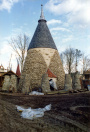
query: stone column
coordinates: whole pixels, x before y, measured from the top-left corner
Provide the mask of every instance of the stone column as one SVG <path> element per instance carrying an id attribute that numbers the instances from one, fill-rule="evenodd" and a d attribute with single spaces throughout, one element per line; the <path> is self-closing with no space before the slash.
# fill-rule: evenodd
<path id="1" fill-rule="evenodd" d="M 30 75 L 28 74 L 26 74 L 24 80 L 23 79 L 23 84 L 22 93 L 29 93 L 30 91 Z"/>
<path id="2" fill-rule="evenodd" d="M 65 77 L 65 90 L 67 91 L 71 91 L 72 89 L 72 82 L 71 75 L 70 74 L 66 74 Z"/>
<path id="3" fill-rule="evenodd" d="M 2 88 L 3 91 L 9 91 L 10 81 L 10 76 L 6 75 L 5 74 L 4 81 Z"/>
<path id="4" fill-rule="evenodd" d="M 42 93 L 43 92 L 45 93 L 50 92 L 50 86 L 48 78 L 48 74 L 43 74 L 42 79 L 41 85 L 42 89 Z"/>
<path id="5" fill-rule="evenodd" d="M 17 92 L 22 92 L 23 84 L 25 77 L 25 75 L 22 75 L 20 78 L 19 83 L 17 88 Z"/>
<path id="6" fill-rule="evenodd" d="M 80 75 L 77 71 L 77 74 L 76 72 L 73 78 L 73 89 L 76 90 L 80 90 L 81 88 L 80 79 Z"/>
<path id="7" fill-rule="evenodd" d="M 17 77 L 15 75 L 11 75 L 10 85 L 12 92 L 17 92 Z"/>

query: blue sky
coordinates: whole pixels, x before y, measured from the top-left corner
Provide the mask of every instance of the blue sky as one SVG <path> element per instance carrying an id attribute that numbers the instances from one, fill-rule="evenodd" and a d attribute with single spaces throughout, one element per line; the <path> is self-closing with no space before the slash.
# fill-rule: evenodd
<path id="1" fill-rule="evenodd" d="M 39 17 L 40 19 L 41 4 L 43 4 L 44 8 L 44 14 L 45 18 L 47 21 L 48 26 L 50 30 L 59 52 L 63 51 L 70 46 L 70 47 L 79 49 L 79 50 L 83 51 L 86 55 L 90 56 L 90 0 L 0 0 L 0 64 L 2 63 L 5 68 L 7 68 L 8 67 L 11 54 L 12 54 L 12 60 L 11 58 L 12 68 L 15 72 L 17 64 L 15 54 L 8 43 L 11 37 L 16 36 L 20 34 L 26 33 L 29 37 L 31 41 L 31 39 L 38 23 Z"/>

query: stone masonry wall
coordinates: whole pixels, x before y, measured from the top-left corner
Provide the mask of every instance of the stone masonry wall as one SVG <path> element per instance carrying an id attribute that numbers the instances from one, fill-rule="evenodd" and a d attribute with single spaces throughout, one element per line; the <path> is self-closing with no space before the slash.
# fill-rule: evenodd
<path id="1" fill-rule="evenodd" d="M 9 90 L 10 82 L 10 76 L 6 75 L 4 79 L 4 82 L 2 88 L 3 91 L 8 91 Z"/>
<path id="2" fill-rule="evenodd" d="M 50 61 L 50 65 L 48 66 L 46 63 L 45 59 L 46 57 L 44 58 L 41 52 L 41 48 L 40 51 L 38 48 L 38 50 L 34 48 L 35 49 L 30 49 L 28 52 L 25 62 L 23 71 L 21 77 L 19 85 L 19 87 L 18 91 L 25 93 L 25 89 L 28 89 L 29 91 L 28 87 L 29 89 L 29 85 L 28 85 L 30 82 L 30 89 L 32 89 L 36 87 L 38 88 L 41 87 L 42 75 L 46 73 L 48 68 L 50 68 L 50 69 L 57 77 L 57 86 L 59 89 L 63 89 L 64 87 L 65 74 L 63 68 L 61 60 L 59 54 L 57 50 L 54 50 L 54 54 L 51 57 Z M 29 77 L 24 77 L 27 75 Z M 28 88 L 24 88 L 27 86 Z M 52 52 L 52 49 L 51 50 Z M 50 53 L 50 50 L 49 51 Z M 48 56 L 48 53 L 47 54 Z"/>
<path id="3" fill-rule="evenodd" d="M 45 62 L 43 57 L 41 53 L 39 53 L 39 51 L 34 50 L 36 49 L 32 49 L 28 51 L 24 66 L 24 67 L 21 77 L 19 87 L 19 91 L 22 91 L 23 93 L 24 85 L 24 78 L 26 81 L 27 84 L 28 80 L 30 80 L 30 88 L 32 89 L 36 87 L 41 87 L 41 84 L 42 76 L 45 72 L 46 74 L 47 67 L 46 62 Z M 25 77 L 25 76 L 27 73 L 28 78 L 26 80 Z"/>
<path id="4" fill-rule="evenodd" d="M 51 59 L 54 54 L 54 53 L 56 50 L 55 49 L 47 48 L 36 48 L 35 50 L 39 51 L 42 55 L 47 65 L 47 68 L 50 64 Z"/>
<path id="5" fill-rule="evenodd" d="M 59 90 L 62 89 L 64 89 L 65 75 L 65 74 L 62 63 L 60 57 L 60 56 L 57 50 L 56 50 L 51 60 L 51 62 L 49 66 L 50 70 L 57 76 L 57 86 Z"/>
<path id="6" fill-rule="evenodd" d="M 11 78 L 10 83 L 11 89 L 13 92 L 17 92 L 17 77 L 15 75 L 11 75 Z"/>
<path id="7" fill-rule="evenodd" d="M 23 71 L 22 74 L 20 78 L 19 83 L 17 87 L 17 92 L 22 92 L 22 88 L 24 84 L 25 77 L 25 73 Z"/>
<path id="8" fill-rule="evenodd" d="M 72 91 L 72 79 L 70 74 L 66 74 L 65 77 L 65 90 L 68 91 Z"/>
<path id="9" fill-rule="evenodd" d="M 50 86 L 48 76 L 49 75 L 45 73 L 44 75 L 43 73 L 41 86 L 42 88 L 42 92 L 47 93 L 45 92 L 50 92 Z"/>
<path id="10" fill-rule="evenodd" d="M 31 86 L 30 85 L 30 75 L 28 74 L 26 74 L 24 79 L 23 80 L 23 86 L 22 93 L 29 93 L 30 91 Z"/>
<path id="11" fill-rule="evenodd" d="M 73 77 L 73 89 L 76 90 L 80 90 L 81 89 L 80 78 L 80 74 L 79 73 L 75 73 L 75 75 Z"/>

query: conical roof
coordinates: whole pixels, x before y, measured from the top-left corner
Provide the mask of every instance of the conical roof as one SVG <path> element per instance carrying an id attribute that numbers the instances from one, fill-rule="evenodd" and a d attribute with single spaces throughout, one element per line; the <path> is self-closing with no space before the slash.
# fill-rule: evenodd
<path id="1" fill-rule="evenodd" d="M 28 48 L 28 50 L 34 48 L 52 48 L 57 50 L 57 49 L 52 37 L 48 27 L 46 23 L 47 22 L 44 17 L 43 13 L 43 9 L 41 8 L 41 12 L 40 21 L 39 19 L 38 24 L 35 32 L 32 39 Z M 42 7 L 42 5 L 40 6 Z"/>

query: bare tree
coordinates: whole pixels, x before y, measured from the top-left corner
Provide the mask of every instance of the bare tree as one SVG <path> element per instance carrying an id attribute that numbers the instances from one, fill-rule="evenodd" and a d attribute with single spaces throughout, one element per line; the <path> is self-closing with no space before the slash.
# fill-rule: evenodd
<path id="1" fill-rule="evenodd" d="M 61 60 L 65 70 L 66 71 L 70 74 L 72 73 L 70 72 L 76 72 L 77 70 L 78 64 L 82 55 L 82 52 L 80 50 L 72 48 L 68 47 L 70 48 L 67 48 L 64 52 L 60 54 Z"/>
<path id="2" fill-rule="evenodd" d="M 82 56 L 82 52 L 80 50 L 76 49 L 75 52 L 75 71 L 77 71 L 77 69 L 78 63 L 80 59 Z"/>
<path id="3" fill-rule="evenodd" d="M 63 53 L 65 57 L 66 65 L 66 69 L 70 75 L 71 73 L 73 68 L 73 64 L 75 59 L 75 50 L 73 48 L 70 48 L 66 49 Z"/>
<path id="4" fill-rule="evenodd" d="M 60 57 L 63 65 L 64 67 L 64 54 L 62 53 L 61 52 Z"/>
<path id="5" fill-rule="evenodd" d="M 89 69 L 90 69 L 90 57 L 89 59 L 87 55 L 86 57 L 83 53 L 83 73 Z"/>
<path id="6" fill-rule="evenodd" d="M 22 72 L 25 60 L 25 59 L 27 52 L 28 45 L 29 37 L 28 38 L 25 34 L 23 35 L 18 35 L 17 37 L 11 38 L 10 42 L 9 43 L 15 52 L 18 57 L 19 63 L 20 61 L 21 68 L 21 72 Z"/>
<path id="7" fill-rule="evenodd" d="M 73 48 L 69 48 L 67 49 L 63 52 L 60 54 L 60 57 L 64 68 L 67 73 L 68 71 L 69 75 L 71 73 L 73 69 L 73 65 L 75 58 L 75 50 Z"/>

